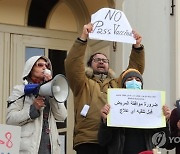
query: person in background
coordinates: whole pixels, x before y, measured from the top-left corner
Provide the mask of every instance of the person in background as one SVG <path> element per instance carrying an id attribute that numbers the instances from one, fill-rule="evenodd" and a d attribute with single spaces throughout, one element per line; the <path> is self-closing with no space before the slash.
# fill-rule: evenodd
<path id="1" fill-rule="evenodd" d="M 180 135 L 180 103 L 179 105 L 180 100 L 176 100 L 176 105 L 175 105 L 176 107 L 172 110 L 170 118 L 170 129 L 171 137 L 171 141 L 168 148 L 167 149 L 169 150 L 175 148 L 176 154 L 180 154 L 180 139 L 179 141 Z"/>
<path id="2" fill-rule="evenodd" d="M 117 88 L 120 86 L 118 81 L 122 77 L 115 78 L 114 73 L 110 67 L 110 62 L 106 55 L 102 53 L 97 52 L 91 55 L 87 63 L 88 68 L 85 70 L 84 58 L 87 45 L 88 34 L 93 30 L 93 26 L 90 22 L 89 24 L 84 25 L 82 33 L 80 37 L 76 39 L 72 47 L 69 52 L 65 61 L 65 66 L 66 76 L 74 97 L 74 115 L 75 117 L 73 146 L 77 153 L 78 154 L 106 154 L 106 149 L 100 146 L 98 142 L 98 131 L 101 119 L 100 111 L 103 106 L 107 103 L 107 88 Z M 144 68 L 144 48 L 141 43 L 142 37 L 138 33 L 133 31 L 134 36 L 136 43 L 132 47 L 128 68 L 134 68 L 138 70 L 143 74 Z"/>
<path id="3" fill-rule="evenodd" d="M 44 56 L 33 56 L 26 61 L 22 77 L 23 81 L 22 85 L 17 85 L 14 87 L 12 92 L 8 99 L 9 105 L 7 110 L 7 114 L 6 123 L 9 125 L 15 125 L 21 127 L 20 154 L 60 154 L 60 145 L 58 139 L 58 133 L 56 125 L 56 121 L 61 122 L 65 120 L 67 116 L 67 112 L 66 108 L 63 103 L 58 103 L 54 98 L 47 96 L 43 97 L 41 96 L 37 96 L 32 93 L 28 94 L 29 95 L 24 95 L 24 89 L 27 84 L 41 84 L 48 81 L 52 79 L 52 68 L 50 60 Z"/>
<path id="4" fill-rule="evenodd" d="M 155 133 L 163 131 L 167 134 L 169 134 L 168 131 L 168 127 L 163 128 L 151 129 L 130 128 L 118 127 L 108 127 L 107 124 L 107 116 L 109 113 L 111 108 L 109 104 L 107 104 L 101 109 L 101 113 L 102 121 L 99 129 L 98 136 L 99 144 L 106 147 L 108 150 L 108 154 L 137 154 L 144 151 L 152 151 L 155 146 L 152 142 L 152 137 Z M 137 90 L 143 89 L 143 79 L 141 74 L 138 70 L 130 68 L 123 72 L 122 75 L 121 86 L 122 88 L 131 89 L 139 89 Z M 167 106 L 163 106 L 163 112 L 166 119 L 169 119 L 171 112 L 171 111 Z"/>

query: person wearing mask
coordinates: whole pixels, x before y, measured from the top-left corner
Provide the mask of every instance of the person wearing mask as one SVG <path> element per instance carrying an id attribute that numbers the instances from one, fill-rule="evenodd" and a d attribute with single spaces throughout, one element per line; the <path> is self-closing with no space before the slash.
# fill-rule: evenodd
<path id="1" fill-rule="evenodd" d="M 98 138 L 100 145 L 105 146 L 108 150 L 108 154 L 137 154 L 144 151 L 152 151 L 155 147 L 152 142 L 152 137 L 155 133 L 163 131 L 167 134 L 169 134 L 168 131 L 168 127 L 163 128 L 151 129 L 130 128 L 118 127 L 108 127 L 107 124 L 107 116 L 109 113 L 111 108 L 109 104 L 107 104 L 101 109 L 101 113 L 102 121 L 99 130 L 98 134 Z M 128 69 L 122 73 L 121 86 L 122 88 L 131 89 L 136 89 L 138 90 L 143 89 L 143 79 L 141 74 L 138 70 L 130 68 L 131 69 Z M 171 113 L 170 109 L 166 106 L 163 106 L 163 112 L 167 120 L 168 119 L 169 119 Z"/>
<path id="2" fill-rule="evenodd" d="M 88 34 L 93 30 L 93 26 L 90 22 L 83 27 L 83 31 L 80 37 L 76 39 L 72 47 L 69 52 L 65 61 L 65 66 L 66 76 L 74 97 L 74 120 L 75 118 L 74 127 L 74 133 L 73 146 L 77 153 L 78 154 L 106 154 L 106 150 L 99 145 L 97 136 L 100 123 L 101 119 L 100 111 L 103 106 L 107 103 L 107 88 L 117 88 L 120 86 L 118 81 L 120 77 L 116 78 L 114 77 L 114 73 L 110 67 L 110 62 L 106 55 L 102 53 L 95 53 L 91 55 L 87 63 L 88 68 L 85 70 L 84 58 L 87 45 Z M 134 36 L 136 43 L 132 47 L 128 68 L 134 68 L 138 70 L 143 74 L 144 68 L 144 48 L 141 44 L 142 37 L 138 33 L 133 31 Z"/>
<path id="3" fill-rule="evenodd" d="M 47 96 L 42 97 L 33 93 L 26 95 L 24 93 L 25 87 L 33 84 L 42 84 L 52 79 L 52 66 L 50 61 L 47 57 L 43 56 L 33 56 L 26 61 L 22 77 L 23 83 L 20 85 L 15 85 L 11 94 L 8 99 L 9 104 L 8 105 L 6 123 L 9 125 L 15 125 L 21 127 L 20 154 L 60 154 L 60 145 L 58 139 L 58 133 L 56 125 L 56 121 L 61 122 L 65 120 L 67 116 L 67 112 L 66 108 L 63 103 L 58 103 L 53 97 Z"/>

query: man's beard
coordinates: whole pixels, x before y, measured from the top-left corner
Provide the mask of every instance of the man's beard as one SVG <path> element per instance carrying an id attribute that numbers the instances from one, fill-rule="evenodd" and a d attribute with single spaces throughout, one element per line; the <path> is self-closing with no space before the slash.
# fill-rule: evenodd
<path id="1" fill-rule="evenodd" d="M 101 72 L 97 71 L 93 71 L 93 73 L 97 75 L 101 74 L 108 75 L 108 71 Z"/>

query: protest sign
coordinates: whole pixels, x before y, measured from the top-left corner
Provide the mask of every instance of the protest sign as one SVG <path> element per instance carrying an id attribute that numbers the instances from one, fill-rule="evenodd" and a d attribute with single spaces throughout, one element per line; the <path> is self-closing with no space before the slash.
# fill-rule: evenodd
<path id="1" fill-rule="evenodd" d="M 93 25 L 93 30 L 90 34 L 89 32 L 89 37 L 90 39 L 103 40 L 119 42 L 122 42 L 134 44 L 136 43 L 136 41 L 133 36 L 132 29 L 125 15 L 122 11 L 114 9 L 108 8 L 103 8 L 99 10 L 91 16 L 91 22 Z"/>
<path id="2" fill-rule="evenodd" d="M 140 90 L 133 90 L 117 88 L 116 89 L 112 88 L 114 89 L 108 89 L 108 102 L 111 106 L 110 111 L 107 118 L 107 125 L 110 126 L 119 127 L 140 128 L 158 128 L 165 127 L 166 122 L 165 121 L 165 117 L 163 114 L 162 107 L 165 103 L 165 92 L 161 91 Z"/>
<path id="3" fill-rule="evenodd" d="M 19 154 L 20 143 L 20 139 L 21 127 L 17 126 L 8 125 L 2 124 L 0 124 L 0 154 Z"/>

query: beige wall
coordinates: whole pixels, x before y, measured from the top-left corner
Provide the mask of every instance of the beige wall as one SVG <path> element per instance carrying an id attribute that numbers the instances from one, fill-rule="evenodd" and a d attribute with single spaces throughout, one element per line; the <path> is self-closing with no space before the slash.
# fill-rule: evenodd
<path id="1" fill-rule="evenodd" d="M 176 98 L 179 99 L 180 99 L 180 42 L 179 44 L 180 40 L 180 2 L 178 1 L 176 1 L 176 5 L 175 9 L 176 19 L 175 17 L 176 21 L 176 29 L 175 27 L 176 33 L 175 31 L 176 35 L 175 37 L 176 49 L 176 55 L 175 53 L 176 60 L 175 58 L 176 62 Z"/>
<path id="2" fill-rule="evenodd" d="M 175 20 L 177 17 L 177 13 L 175 13 L 175 16 L 170 16 L 171 9 L 171 5 L 170 1 L 159 0 L 158 2 L 155 0 L 148 1 L 140 0 L 139 1 L 133 0 L 126 0 L 123 4 L 123 9 L 133 29 L 137 30 L 141 34 L 143 38 L 142 42 L 145 47 L 145 53 L 146 63 L 144 75 L 143 74 L 144 80 L 144 88 L 146 89 L 159 90 L 166 91 L 166 101 L 167 105 L 173 108 L 173 105 L 176 99 L 176 86 L 177 82 L 175 78 L 176 74 L 176 69 L 177 64 L 175 55 L 179 52 L 175 48 L 175 44 L 176 40 L 175 35 Z M 125 43 L 123 52 L 124 56 L 124 59 L 128 59 L 130 47 Z M 124 61 L 124 65 L 125 67 L 128 61 Z"/>
<path id="3" fill-rule="evenodd" d="M 6 114 L 7 102 L 7 98 L 9 94 L 9 73 L 8 69 L 10 64 L 9 61 L 10 55 L 8 51 L 10 50 L 10 35 L 7 33 L 0 32 L 0 86 L 1 84 L 0 97 L 1 102 L 0 105 L 0 123 L 4 123 L 5 121 Z"/>
<path id="4" fill-rule="evenodd" d="M 176 0 L 175 16 L 170 16 L 171 9 L 171 2 L 162 0 L 157 1 L 157 0 L 146 1 L 142 0 L 116 0 L 116 8 L 122 10 L 126 15 L 132 27 L 143 35 L 143 43 L 146 50 L 146 67 L 144 75 L 145 87 L 147 89 L 165 90 L 167 103 L 173 109 L 173 102 L 180 97 L 180 53 L 179 55 L 180 47 L 179 43 L 180 41 L 180 21 L 179 17 L 180 13 L 180 2 Z M 20 46 L 12 53 L 12 46 L 15 40 L 11 34 L 14 33 L 21 35 L 34 36 L 45 38 L 55 38 L 61 40 L 68 40 L 73 41 L 81 32 L 82 26 L 89 21 L 90 17 L 89 15 L 102 6 L 113 5 L 113 2 L 108 2 L 111 0 L 101 1 L 103 3 L 96 3 L 96 0 L 91 1 L 87 0 L 82 1 L 74 0 L 75 1 L 68 0 L 64 3 L 58 3 L 54 10 L 49 15 L 46 25 L 46 29 L 36 28 L 24 28 L 27 24 L 27 15 L 30 1 L 26 0 L 0 0 L 0 24 L 0 36 L 0 83 L 1 87 L 0 94 L 0 123 L 5 123 L 6 100 L 14 83 L 17 81 L 16 72 L 12 72 L 12 67 L 11 70 L 9 61 L 13 61 L 16 59 L 9 55 L 15 54 L 16 57 L 19 51 L 17 50 Z M 105 51 L 113 62 L 111 66 L 118 74 L 122 72 L 122 70 L 126 68 L 129 56 L 131 45 L 127 44 L 117 43 L 116 52 L 112 52 L 112 43 L 107 43 L 101 42 L 95 43 L 92 41 L 88 46 L 89 53 L 87 53 L 86 58 L 88 58 L 89 54 L 94 51 L 105 49 Z M 67 140 L 72 140 L 73 118 L 73 114 L 69 114 L 71 119 L 67 122 L 70 129 L 71 135 L 70 133 Z M 73 112 L 72 95 L 70 95 L 69 101 L 71 102 L 69 108 L 71 113 Z M 69 154 L 73 153 L 71 148 Z M 19 25 L 17 26 L 9 26 L 11 25 Z M 67 17 L 72 20 L 67 20 Z M 79 5 L 81 6 L 79 11 Z M 17 40 L 20 37 L 16 37 Z M 15 41 L 21 41 L 20 39 Z"/>

